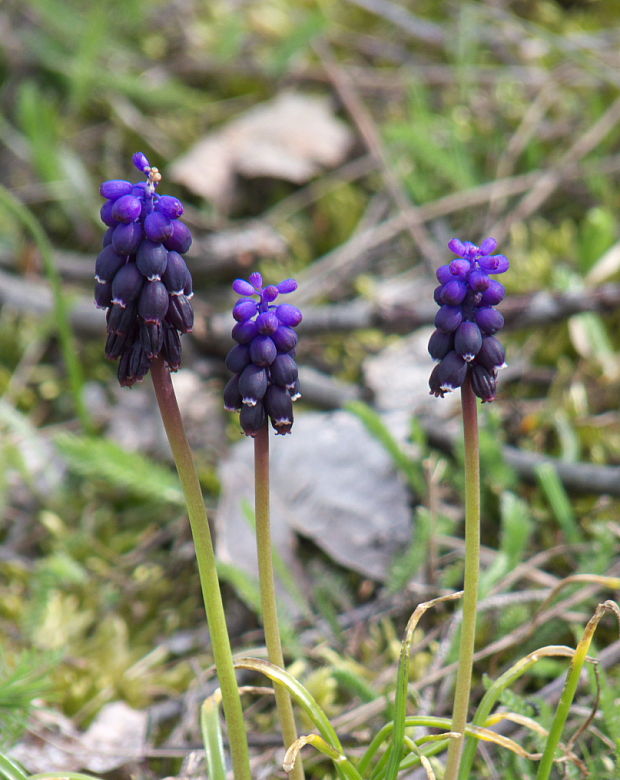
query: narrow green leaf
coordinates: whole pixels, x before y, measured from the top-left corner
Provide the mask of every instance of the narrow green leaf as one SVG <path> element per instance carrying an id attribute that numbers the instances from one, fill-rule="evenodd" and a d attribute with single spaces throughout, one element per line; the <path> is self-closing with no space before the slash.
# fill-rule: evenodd
<path id="1" fill-rule="evenodd" d="M 221 694 L 219 690 L 207 698 L 202 704 L 200 718 L 201 730 L 210 780 L 226 780 L 226 766 L 219 709 Z"/>

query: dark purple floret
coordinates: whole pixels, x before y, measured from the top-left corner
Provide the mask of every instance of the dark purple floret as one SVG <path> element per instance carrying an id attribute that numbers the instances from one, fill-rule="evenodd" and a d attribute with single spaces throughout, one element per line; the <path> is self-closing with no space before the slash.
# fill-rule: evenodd
<path id="1" fill-rule="evenodd" d="M 288 352 L 293 349 L 294 349 L 297 344 L 298 338 L 297 333 L 289 326 L 280 325 L 277 329 L 271 336 L 271 337 L 279 352 Z"/>
<path id="2" fill-rule="evenodd" d="M 246 435 L 253 437 L 265 426 L 267 419 L 266 413 L 262 402 L 258 402 L 253 406 L 244 405 L 240 412 L 240 423 L 243 430 Z"/>
<path id="3" fill-rule="evenodd" d="M 248 346 L 244 344 L 236 344 L 228 353 L 225 360 L 225 364 L 228 370 L 236 374 L 241 373 L 246 366 L 250 363 L 250 351 Z"/>
<path id="4" fill-rule="evenodd" d="M 435 319 L 435 327 L 440 330 L 447 333 L 454 332 L 459 326 L 463 319 L 463 313 L 460 307 L 456 306 L 443 305 L 436 314 Z"/>
<path id="5" fill-rule="evenodd" d="M 458 329 L 456 330 L 454 340 L 454 350 L 467 362 L 471 362 L 477 355 L 482 345 L 482 335 L 480 329 L 476 323 L 467 320 L 462 322 Z"/>
<path id="6" fill-rule="evenodd" d="M 465 282 L 458 279 L 453 279 L 441 287 L 441 293 L 439 296 L 442 304 L 447 304 L 451 306 L 458 306 L 464 299 L 468 290 L 467 284 Z"/>
<path id="7" fill-rule="evenodd" d="M 284 388 L 273 383 L 268 389 L 264 401 L 265 411 L 269 417 L 276 432 L 282 434 L 289 433 L 293 423 L 293 401 L 288 391 Z"/>
<path id="8" fill-rule="evenodd" d="M 449 392 L 456 389 L 462 385 L 467 375 L 468 367 L 468 363 L 459 355 L 454 351 L 450 351 L 437 365 L 434 369 L 431 375 L 431 393 L 437 396 L 443 396 L 445 392 Z"/>
<path id="9" fill-rule="evenodd" d="M 102 183 L 99 191 L 107 199 L 101 210 L 102 221 L 108 226 L 103 242 L 104 248 L 96 260 L 95 302 L 98 306 L 106 309 L 108 336 L 105 352 L 110 359 L 119 359 L 118 376 L 121 385 L 130 386 L 144 378 L 154 357 L 162 357 L 170 370 L 177 370 L 181 362 L 181 345 L 179 332 L 189 332 L 193 324 L 193 311 L 189 301 L 192 294 L 191 275 L 182 256 L 192 243 L 191 232 L 179 219 L 183 213 L 183 206 L 177 198 L 156 193 L 162 176 L 143 153 L 135 153 L 133 162 L 137 169 L 146 176 L 146 181 L 135 183 L 122 180 L 112 180 Z"/>
<path id="10" fill-rule="evenodd" d="M 472 388 L 477 396 L 484 402 L 490 402 L 496 399 L 496 377 L 481 365 L 473 365 L 471 372 L 471 376 Z"/>
<path id="11" fill-rule="evenodd" d="M 98 283 L 111 282 L 118 270 L 124 265 L 126 260 L 125 256 L 119 255 L 112 246 L 108 245 L 101 251 L 97 257 L 95 265 L 95 278 Z"/>
<path id="12" fill-rule="evenodd" d="M 223 392 L 224 406 L 227 411 L 232 411 L 236 412 L 240 411 L 243 405 L 242 397 L 239 388 L 239 375 L 235 374 L 228 382 L 225 387 Z"/>
<path id="13" fill-rule="evenodd" d="M 275 344 L 269 336 L 258 334 L 252 341 L 249 346 L 249 351 L 252 362 L 259 366 L 270 366 L 274 361 L 277 354 L 277 350 Z"/>
<path id="14" fill-rule="evenodd" d="M 502 283 L 495 280 L 491 279 L 487 288 L 483 293 L 480 302 L 481 305 L 486 306 L 491 306 L 499 304 L 505 298 L 505 289 Z"/>
<path id="15" fill-rule="evenodd" d="M 489 275 L 504 273 L 509 267 L 509 260 L 502 254 L 493 254 L 498 246 L 495 239 L 487 237 L 480 246 L 454 238 L 447 245 L 458 257 L 437 270 L 436 275 L 440 284 L 433 295 L 440 308 L 435 319 L 436 328 L 429 341 L 429 353 L 438 363 L 432 371 L 429 381 L 431 394 L 442 396 L 447 392 L 462 386 L 469 375 L 473 392 L 485 402 L 495 400 L 497 370 L 505 365 L 503 345 L 493 336 L 505 325 L 503 315 L 493 307 L 501 301 L 505 294 L 505 287 Z"/>
<path id="16" fill-rule="evenodd" d="M 254 337 L 258 334 L 258 329 L 254 320 L 247 320 L 245 321 L 236 323 L 232 330 L 232 338 L 240 344 L 247 344 L 251 342 Z"/>
<path id="17" fill-rule="evenodd" d="M 161 351 L 161 355 L 164 359 L 172 371 L 179 370 L 181 363 L 182 351 L 179 333 L 175 328 L 164 322 L 163 325 L 163 341 Z"/>
<path id="18" fill-rule="evenodd" d="M 112 286 L 110 282 L 100 282 L 96 279 L 95 286 L 95 290 L 94 295 L 96 306 L 104 309 L 108 308 L 112 302 Z"/>
<path id="19" fill-rule="evenodd" d="M 169 295 L 169 305 L 166 317 L 169 323 L 182 333 L 187 333 L 191 332 L 193 328 L 194 318 L 193 310 L 189 298 L 185 295 L 175 295 Z"/>
<path id="20" fill-rule="evenodd" d="M 114 201 L 111 212 L 112 217 L 118 222 L 127 223 L 137 220 L 140 216 L 142 208 L 142 204 L 140 199 L 131 194 L 126 194 Z"/>
<path id="21" fill-rule="evenodd" d="M 298 375 L 298 371 L 295 359 L 288 352 L 277 356 L 271 366 L 271 374 L 274 383 L 286 387 L 292 386 Z"/>
<path id="22" fill-rule="evenodd" d="M 454 335 L 451 333 L 446 333 L 439 330 L 435 330 L 429 339 L 428 350 L 431 357 L 435 360 L 441 360 L 447 353 L 453 349 L 454 345 Z"/>
<path id="23" fill-rule="evenodd" d="M 147 322 L 156 322 L 160 323 L 166 316 L 169 306 L 169 296 L 165 286 L 161 281 L 149 281 L 144 284 L 138 303 L 138 314 Z"/>
<path id="24" fill-rule="evenodd" d="M 128 333 L 135 329 L 138 323 L 137 316 L 137 307 L 134 303 L 126 306 L 112 302 L 106 316 L 108 329 L 109 332 Z"/>
<path id="25" fill-rule="evenodd" d="M 153 242 L 149 240 L 145 240 L 141 242 L 136 254 L 136 265 L 138 269 L 147 279 L 152 280 L 159 279 L 166 269 L 168 253 L 162 243 Z"/>
<path id="26" fill-rule="evenodd" d="M 159 211 L 155 210 L 146 216 L 144 222 L 144 231 L 148 240 L 154 242 L 162 242 L 172 235 L 172 221 L 166 216 Z"/>
<path id="27" fill-rule="evenodd" d="M 143 277 L 134 263 L 128 263 L 121 266 L 112 280 L 112 301 L 124 306 L 138 298 L 141 292 L 144 282 Z"/>
<path id="28" fill-rule="evenodd" d="M 161 351 L 163 346 L 164 330 L 164 326 L 161 321 L 145 321 L 141 323 L 139 333 L 140 343 L 146 354 L 150 358 L 156 357 Z"/>
<path id="29" fill-rule="evenodd" d="M 498 369 L 505 367 L 505 351 L 503 346 L 499 340 L 493 336 L 488 336 L 483 338 L 481 347 L 476 357 L 477 363 L 481 365 L 490 371 L 495 371 Z"/>
<path id="30" fill-rule="evenodd" d="M 114 229 L 112 234 L 111 241 L 112 246 L 117 253 L 124 255 L 130 255 L 135 253 L 140 245 L 144 236 L 144 231 L 140 222 L 120 223 Z"/>
<path id="31" fill-rule="evenodd" d="M 252 406 L 264 397 L 269 383 L 269 376 L 266 368 L 250 363 L 243 370 L 239 375 L 239 392 L 241 393 L 243 404 Z"/>
<path id="32" fill-rule="evenodd" d="M 172 224 L 172 231 L 170 236 L 165 240 L 164 244 L 167 249 L 184 254 L 188 251 L 192 243 L 192 236 L 190 230 L 184 223 L 179 220 L 175 220 Z"/>
<path id="33" fill-rule="evenodd" d="M 191 285 L 191 277 L 185 261 L 181 255 L 175 251 L 168 251 L 167 258 L 166 268 L 161 277 L 170 294 L 177 295 L 184 293 L 185 287 L 189 278 Z"/>
<path id="34" fill-rule="evenodd" d="M 476 321 L 482 332 L 488 335 L 492 335 L 503 327 L 504 323 L 504 319 L 502 314 L 491 306 L 478 308 L 475 314 Z"/>
<path id="35" fill-rule="evenodd" d="M 302 320 L 301 310 L 290 304 L 280 304 L 276 302 L 280 295 L 292 292 L 298 287 L 295 279 L 287 279 L 277 285 L 263 286 L 262 275 L 253 272 L 247 280 L 238 279 L 233 282 L 233 290 L 242 297 L 233 307 L 233 317 L 237 321 L 231 333 L 237 344 L 227 355 L 226 365 L 234 374 L 224 390 L 225 408 L 236 412 L 241 406 L 240 419 L 241 426 L 246 435 L 253 436 L 270 421 L 278 434 L 290 433 L 293 422 L 292 403 L 301 396 L 294 350 L 297 343 L 297 335 L 294 329 Z"/>

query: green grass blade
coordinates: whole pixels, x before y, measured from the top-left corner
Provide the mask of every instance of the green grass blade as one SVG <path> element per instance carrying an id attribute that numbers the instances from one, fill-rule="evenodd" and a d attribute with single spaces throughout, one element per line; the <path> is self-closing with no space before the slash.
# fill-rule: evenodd
<path id="1" fill-rule="evenodd" d="M 555 755 L 577 688 L 582 669 L 587 657 L 588 651 L 598 624 L 607 611 L 612 612 L 620 620 L 620 609 L 616 603 L 611 601 L 606 601 L 598 606 L 593 616 L 588 623 L 583 636 L 578 644 L 571 662 L 564 687 L 549 733 L 543 754 L 539 764 L 536 780 L 548 780 L 554 763 Z"/>
<path id="2" fill-rule="evenodd" d="M 178 506 L 186 506 L 177 476 L 170 470 L 146 457 L 137 453 L 127 451 L 114 442 L 106 439 L 87 436 L 79 436 L 68 433 L 60 433 L 53 440 L 74 471 L 90 479 L 103 480 L 116 487 L 148 500 L 159 501 Z"/>
<path id="3" fill-rule="evenodd" d="M 201 707 L 200 722 L 210 780 L 226 780 L 226 767 L 219 709 L 219 705 L 222 693 L 218 690 L 204 701 Z"/>
<path id="4" fill-rule="evenodd" d="M 536 467 L 536 475 L 543 491 L 559 524 L 563 531 L 567 540 L 571 544 L 579 544 L 584 540 L 576 519 L 570 501 L 554 466 L 550 463 L 543 463 Z"/>
<path id="5" fill-rule="evenodd" d="M 0 753 L 0 777 L 3 780 L 28 780 L 28 776 L 24 770 L 14 761 L 2 753 Z"/>
<path id="6" fill-rule="evenodd" d="M 235 658 L 235 667 L 247 669 L 264 675 L 274 682 L 286 688 L 292 697 L 306 713 L 327 743 L 328 743 L 342 754 L 343 750 L 337 734 L 325 713 L 305 687 L 296 679 L 286 671 L 265 660 L 247 657 Z"/>
<path id="7" fill-rule="evenodd" d="M 413 491 L 419 496 L 424 496 L 426 492 L 426 483 L 421 466 L 414 462 L 408 454 L 404 452 L 399 444 L 383 421 L 378 413 L 365 403 L 357 401 L 347 403 L 346 408 L 360 419 L 370 434 L 381 444 L 392 459 L 395 465 L 406 477 Z"/>
<path id="8" fill-rule="evenodd" d="M 14 196 L 7 188 L 0 184 L 0 205 L 15 217 L 30 233 L 40 252 L 44 270 L 52 291 L 55 322 L 77 414 L 85 431 L 92 431 L 94 427 L 84 399 L 84 381 L 76 343 L 69 317 L 67 301 L 62 280 L 56 267 L 52 246 L 45 232 L 30 210 Z"/>

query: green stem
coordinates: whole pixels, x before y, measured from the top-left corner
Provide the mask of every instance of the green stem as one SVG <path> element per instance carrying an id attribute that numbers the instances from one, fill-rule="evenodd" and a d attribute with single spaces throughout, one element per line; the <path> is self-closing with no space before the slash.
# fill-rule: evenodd
<path id="1" fill-rule="evenodd" d="M 465 503 L 465 561 L 463 611 L 459 653 L 452 718 L 452 730 L 462 736 L 452 740 L 449 746 L 444 780 L 456 780 L 463 748 L 464 736 L 469 704 L 472 674 L 477 608 L 479 572 L 480 538 L 480 480 L 478 428 L 476 399 L 468 377 L 461 390 L 461 397 L 464 431 Z"/>
<path id="2" fill-rule="evenodd" d="M 222 694 L 222 702 L 227 723 L 230 748 L 235 780 L 251 780 L 248 746 L 239 690 L 236 679 L 216 566 L 216 561 L 199 479 L 185 432 L 169 371 L 160 357 L 152 361 L 151 370 L 155 392 L 166 432 L 176 465 L 184 494 L 194 542 L 200 581 L 207 617 L 214 657 Z"/>
<path id="3" fill-rule="evenodd" d="M 84 431 L 93 432 L 94 426 L 83 396 L 83 374 L 71 325 L 62 281 L 54 260 L 53 248 L 45 232 L 30 210 L 5 187 L 0 184 L 0 203 L 22 223 L 32 236 L 39 250 L 45 274 L 50 285 L 53 302 L 53 315 L 63 357 L 77 413 Z"/>
<path id="4" fill-rule="evenodd" d="M 254 439 L 255 473 L 255 507 L 257 550 L 262 616 L 269 661 L 278 667 L 285 668 L 278 621 L 270 525 L 269 449 L 269 431 L 266 424 L 259 430 Z M 275 683 L 274 690 L 277 710 L 284 742 L 287 749 L 297 738 L 297 732 L 290 695 L 284 687 Z M 304 774 L 302 763 L 298 755 L 293 771 L 288 775 L 295 780 L 303 780 Z"/>

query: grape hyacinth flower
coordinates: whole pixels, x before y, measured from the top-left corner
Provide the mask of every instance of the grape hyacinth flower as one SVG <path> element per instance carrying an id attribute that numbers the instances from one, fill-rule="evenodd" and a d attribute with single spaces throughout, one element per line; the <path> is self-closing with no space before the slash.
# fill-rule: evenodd
<path id="1" fill-rule="evenodd" d="M 123 180 L 112 180 L 101 183 L 100 193 L 106 200 L 101 209 L 101 219 L 108 227 L 103 240 L 103 249 L 97 257 L 95 271 L 95 303 L 106 310 L 108 336 L 105 349 L 107 358 L 119 360 L 118 377 L 121 386 L 130 386 L 144 378 L 154 358 L 161 356 L 171 371 L 178 370 L 181 360 L 180 333 L 191 332 L 193 324 L 193 312 L 190 301 L 193 294 L 191 276 L 183 256 L 193 241 L 189 228 L 180 220 L 184 207 L 176 197 L 156 193 L 161 176 L 157 168 L 152 167 L 144 154 L 136 153 L 133 157 L 134 166 L 147 177 L 145 182 L 133 183 Z"/>
<path id="2" fill-rule="evenodd" d="M 438 361 L 429 379 L 431 394 L 438 397 L 463 385 L 469 375 L 474 393 L 486 403 L 496 398 L 496 382 L 498 370 L 505 366 L 505 353 L 502 345 L 495 335 L 504 325 L 504 317 L 493 307 L 502 301 L 505 295 L 505 287 L 489 275 L 504 273 L 509 267 L 509 260 L 502 254 L 492 254 L 498 245 L 494 238 L 487 238 L 479 246 L 453 238 L 447 246 L 458 256 L 454 261 L 439 268 L 436 275 L 440 284 L 435 290 L 435 300 L 440 307 L 435 319 L 436 329 L 430 338 L 428 347 L 431 357 Z"/>
<path id="3" fill-rule="evenodd" d="M 231 337 L 238 343 L 228 352 L 225 365 L 234 374 L 224 389 L 225 408 L 230 411 L 239 411 L 241 426 L 246 435 L 254 437 L 269 419 L 277 434 L 290 433 L 293 422 L 292 403 L 301 396 L 295 354 L 298 335 L 294 329 L 303 319 L 299 308 L 286 303 L 278 304 L 273 303 L 279 295 L 292 292 L 298 287 L 295 279 L 288 279 L 277 285 L 264 286 L 261 273 L 251 273 L 248 281 L 237 279 L 233 284 L 233 291 L 242 296 L 233 306 L 233 316 L 236 321 Z"/>

